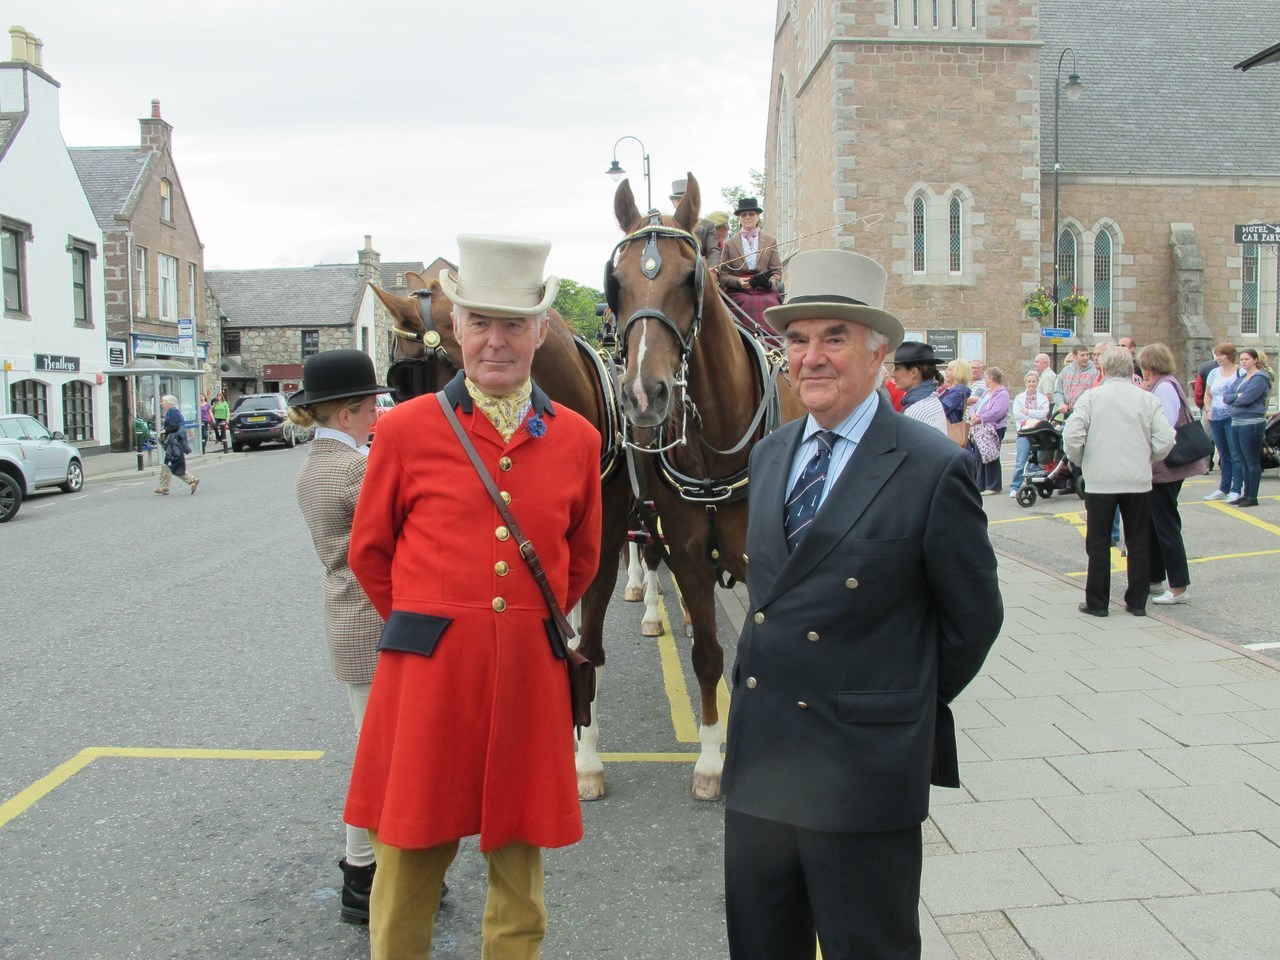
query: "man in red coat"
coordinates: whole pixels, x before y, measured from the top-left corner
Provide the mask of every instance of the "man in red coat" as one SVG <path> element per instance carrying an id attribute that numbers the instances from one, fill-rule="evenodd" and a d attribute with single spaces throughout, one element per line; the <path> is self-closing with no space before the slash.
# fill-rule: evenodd
<path id="1" fill-rule="evenodd" d="M 484 957 L 536 958 L 546 927 L 541 848 L 573 844 L 583 837 L 573 754 L 567 669 L 548 639 L 546 604 L 512 537 L 433 394 L 398 405 L 381 419 L 354 520 L 349 558 L 351 568 L 386 623 L 349 789 L 344 819 L 371 831 L 378 862 L 369 908 L 372 960 L 428 957 L 442 880 L 462 837 L 476 835 L 489 866 L 488 898 L 483 920 Z M 530 380 L 532 357 L 547 334 L 547 314 L 559 280 L 542 276 L 550 244 L 533 239 L 460 235 L 458 277 L 444 270 L 440 282 L 450 301 L 465 368 L 443 392 L 539 556 L 555 596 L 565 610 L 578 602 L 598 567 L 601 525 L 598 431 L 577 414 L 553 402 Z"/>

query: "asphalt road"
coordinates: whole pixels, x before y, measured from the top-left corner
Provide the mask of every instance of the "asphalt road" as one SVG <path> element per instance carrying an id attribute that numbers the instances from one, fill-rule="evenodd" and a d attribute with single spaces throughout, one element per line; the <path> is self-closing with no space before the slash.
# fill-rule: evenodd
<path id="1" fill-rule="evenodd" d="M 1183 625 L 1250 647 L 1265 655 L 1280 659 L 1280 619 L 1273 610 L 1280 573 L 1280 480 L 1273 469 L 1264 473 L 1257 508 L 1241 509 L 1201 499 L 1218 487 L 1218 472 L 1185 481 L 1179 500 L 1191 578 L 1190 603 L 1173 606 L 1148 605 L 1148 609 Z M 1014 456 L 1009 444 L 1003 448 L 1005 494 L 983 498 L 990 523 L 990 537 L 996 549 L 1078 580 L 1083 594 L 1086 567 L 1084 502 L 1073 494 L 1040 499 L 1030 508 L 1021 508 L 1007 493 Z M 1126 576 L 1123 559 L 1113 550 L 1112 597 L 1121 602 Z"/>
<path id="2" fill-rule="evenodd" d="M 345 692 L 329 675 L 321 620 L 321 570 L 293 497 L 293 478 L 308 448 L 268 449 L 201 469 L 197 496 L 178 483 L 170 497 L 155 496 L 147 479 L 91 483 L 81 495 L 38 494 L 0 532 L 9 575 L 0 582 L 0 708 L 0 958 L 362 958 L 368 955 L 366 930 L 338 922 L 340 815 L 353 744 Z M 665 761 L 607 763 L 609 797 L 584 807 L 587 840 L 546 856 L 550 926 L 544 957 L 723 958 L 722 805 L 694 800 L 689 791 L 696 745 L 677 741 L 656 641 L 639 637 L 639 607 L 616 602 L 607 629 L 609 665 L 602 684 L 602 751 L 671 754 Z M 449 875 L 451 891 L 439 918 L 436 958 L 478 957 L 485 866 L 473 844 L 465 844 Z M 678 640 L 686 690 L 693 696 L 686 641 Z"/>

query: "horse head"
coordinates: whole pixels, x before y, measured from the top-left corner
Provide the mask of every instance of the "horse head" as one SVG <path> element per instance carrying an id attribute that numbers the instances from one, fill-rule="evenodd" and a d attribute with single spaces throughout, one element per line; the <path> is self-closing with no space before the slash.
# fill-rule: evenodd
<path id="1" fill-rule="evenodd" d="M 463 365 L 461 349 L 456 339 L 450 314 L 453 306 L 443 292 L 437 279 L 426 280 L 417 272 L 407 272 L 406 279 L 411 295 L 403 298 L 371 283 L 371 287 L 391 315 L 395 335 L 386 381 L 398 403 L 442 388 Z"/>
<path id="2" fill-rule="evenodd" d="M 704 298 L 709 288 L 706 267 L 693 231 L 699 218 L 700 189 L 691 172 L 686 192 L 672 218 L 652 212 L 641 215 L 627 179 L 620 184 L 615 195 L 615 217 L 625 236 L 615 249 L 606 270 L 606 295 L 618 324 L 618 354 L 627 367 L 619 382 L 623 412 L 635 426 L 657 427 L 670 417 L 676 385 L 683 385 L 688 361 L 701 325 Z"/>

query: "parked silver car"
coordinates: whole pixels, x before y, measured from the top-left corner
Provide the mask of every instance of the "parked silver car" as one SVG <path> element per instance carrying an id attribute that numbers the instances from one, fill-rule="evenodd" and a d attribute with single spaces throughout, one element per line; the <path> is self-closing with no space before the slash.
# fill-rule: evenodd
<path id="1" fill-rule="evenodd" d="M 0 470 L 0 523 L 15 515 L 24 496 L 39 487 L 56 486 L 69 493 L 80 491 L 84 483 L 83 461 L 79 450 L 67 442 L 60 431 L 51 432 L 35 418 L 24 414 L 0 414 L 0 458 L 9 463 L 18 465 L 26 482 L 26 489 L 19 489 L 15 472 Z"/>

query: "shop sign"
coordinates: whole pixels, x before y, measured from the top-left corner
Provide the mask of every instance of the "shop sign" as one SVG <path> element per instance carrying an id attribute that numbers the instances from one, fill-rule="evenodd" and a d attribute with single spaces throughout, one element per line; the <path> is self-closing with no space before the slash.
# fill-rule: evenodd
<path id="1" fill-rule="evenodd" d="M 108 361 L 109 365 L 113 367 L 122 367 L 125 365 L 127 356 L 127 347 L 125 343 L 121 341 L 107 341 Z"/>
<path id="2" fill-rule="evenodd" d="M 958 341 L 959 331 L 955 329 L 930 329 L 927 334 L 927 343 L 941 362 L 945 363 L 958 358 Z"/>
<path id="3" fill-rule="evenodd" d="M 1251 244 L 1280 245 L 1280 223 L 1256 223 L 1252 224 L 1235 225 L 1235 243 L 1240 244 Z"/>
<path id="4" fill-rule="evenodd" d="M 49 372 L 67 372 L 72 373 L 80 371 L 80 358 L 76 357 L 57 355 L 34 354 L 35 370 Z"/>

